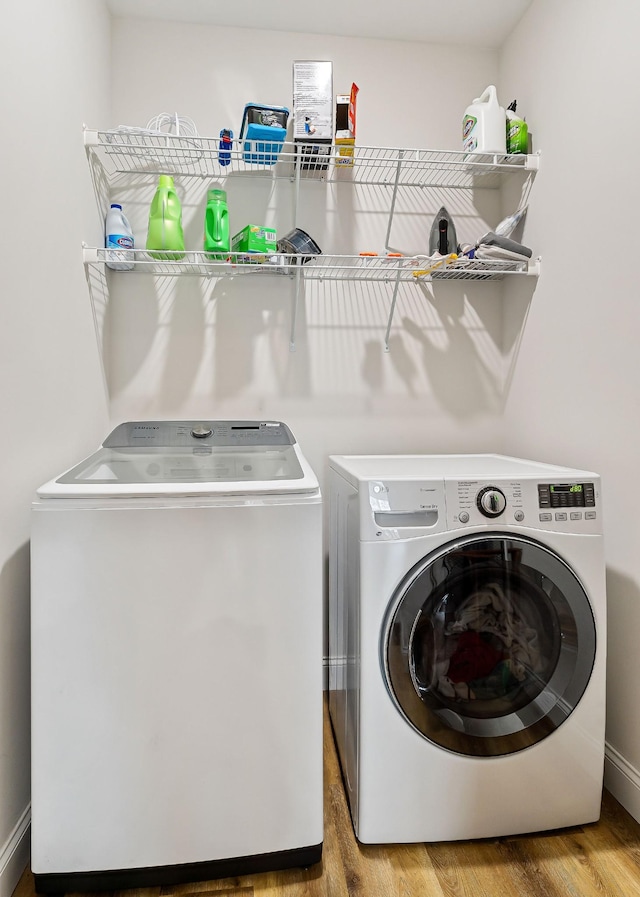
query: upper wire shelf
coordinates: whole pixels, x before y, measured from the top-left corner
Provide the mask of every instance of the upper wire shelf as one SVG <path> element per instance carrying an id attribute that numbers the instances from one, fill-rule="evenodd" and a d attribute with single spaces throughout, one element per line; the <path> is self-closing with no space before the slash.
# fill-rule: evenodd
<path id="1" fill-rule="evenodd" d="M 271 154 L 256 152 L 256 145 L 245 147 L 245 141 L 234 140 L 232 149 L 221 159 L 219 139 L 165 134 L 150 134 L 140 129 L 93 130 L 84 128 L 84 142 L 88 152 L 97 158 L 109 177 L 124 173 L 168 174 L 211 179 L 220 179 L 240 172 L 265 177 L 295 178 L 389 186 L 434 186 L 447 188 L 498 187 L 504 176 L 523 171 L 536 172 L 539 166 L 539 154 L 524 155 L 474 154 L 452 151 L 354 146 L 353 165 L 346 164 L 341 152 L 344 148 L 333 145 L 318 146 L 316 155 L 307 144 L 302 155 L 301 146 L 285 141 L 275 164 L 267 164 Z M 247 161 L 246 155 L 256 161 Z"/>

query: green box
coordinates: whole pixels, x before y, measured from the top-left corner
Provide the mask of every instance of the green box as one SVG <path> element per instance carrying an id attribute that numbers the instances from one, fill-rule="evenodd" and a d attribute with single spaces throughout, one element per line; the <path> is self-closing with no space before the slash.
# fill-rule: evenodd
<path id="1" fill-rule="evenodd" d="M 241 253 L 274 253 L 277 251 L 276 230 L 273 228 L 255 225 L 248 225 L 232 237 L 231 251 Z"/>

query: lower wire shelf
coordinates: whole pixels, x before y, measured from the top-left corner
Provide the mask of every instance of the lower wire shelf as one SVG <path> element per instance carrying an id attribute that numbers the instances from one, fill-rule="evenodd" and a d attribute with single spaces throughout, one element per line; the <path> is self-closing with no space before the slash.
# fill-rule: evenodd
<path id="1" fill-rule="evenodd" d="M 217 258 L 202 251 L 187 250 L 182 253 L 152 253 L 146 250 L 115 250 L 83 246 L 83 258 L 85 266 L 125 265 L 133 267 L 120 273 L 127 274 L 150 274 L 160 276 L 182 276 L 223 277 L 253 275 L 295 275 L 302 270 L 305 279 L 324 280 L 364 280 L 390 282 L 411 282 L 431 280 L 491 280 L 514 274 L 539 275 L 539 258 L 527 261 L 509 260 L 454 259 L 422 256 L 395 256 L 325 255 L 303 256 L 294 254 L 272 253 L 263 254 L 227 253 Z"/>
<path id="2" fill-rule="evenodd" d="M 144 274 L 162 277 L 196 276 L 214 279 L 240 276 L 287 277 L 296 281 L 291 330 L 290 349 L 295 349 L 296 312 L 302 280 L 329 281 L 364 281 L 388 283 L 393 289 L 389 316 L 385 336 L 385 351 L 389 350 L 389 336 L 400 284 L 436 281 L 492 281 L 515 275 L 540 276 L 540 258 L 525 260 L 471 259 L 452 256 L 447 257 L 380 255 L 330 255 L 324 254 L 305 256 L 295 254 L 273 253 L 262 254 L 230 253 L 214 257 L 203 251 L 187 250 L 182 253 L 152 253 L 146 250 L 114 250 L 83 245 L 83 258 L 85 269 L 104 269 L 115 264 L 119 267 L 113 271 L 118 275 Z"/>

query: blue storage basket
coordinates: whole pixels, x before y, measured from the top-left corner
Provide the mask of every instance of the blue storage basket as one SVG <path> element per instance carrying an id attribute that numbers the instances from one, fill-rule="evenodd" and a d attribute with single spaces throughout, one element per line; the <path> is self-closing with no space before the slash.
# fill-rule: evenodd
<path id="1" fill-rule="evenodd" d="M 244 134 L 243 151 L 243 157 L 246 162 L 257 164 L 272 165 L 276 163 L 286 136 L 286 128 L 290 109 L 284 107 L 263 105 L 254 103 L 245 105 L 240 136 L 241 141 Z"/>

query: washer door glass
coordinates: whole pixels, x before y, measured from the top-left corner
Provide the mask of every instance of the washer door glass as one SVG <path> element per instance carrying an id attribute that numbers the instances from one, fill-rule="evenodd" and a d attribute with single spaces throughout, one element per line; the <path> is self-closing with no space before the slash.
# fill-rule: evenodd
<path id="1" fill-rule="evenodd" d="M 425 738 L 453 752 L 475 756 L 497 756 L 519 751 L 544 739 L 566 720 L 579 701 L 589 681 L 595 659 L 596 641 L 595 625 L 588 597 L 574 573 L 560 557 L 534 540 L 497 535 L 467 537 L 451 543 L 421 561 L 402 582 L 392 600 L 382 640 L 383 665 L 390 694 L 402 716 Z"/>

